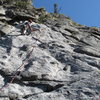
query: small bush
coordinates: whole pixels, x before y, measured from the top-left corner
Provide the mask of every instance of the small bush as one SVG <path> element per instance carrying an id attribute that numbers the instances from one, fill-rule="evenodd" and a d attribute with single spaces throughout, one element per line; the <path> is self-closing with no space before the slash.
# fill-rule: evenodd
<path id="1" fill-rule="evenodd" d="M 46 17 L 43 15 L 41 16 L 40 16 L 38 20 L 39 22 L 40 23 L 44 23 L 46 21 Z"/>
<path id="2" fill-rule="evenodd" d="M 67 19 L 69 20 L 73 20 L 68 16 Z"/>
<path id="3" fill-rule="evenodd" d="M 72 22 L 73 25 L 78 26 L 82 26 L 82 25 L 75 22 Z"/>
<path id="4" fill-rule="evenodd" d="M 40 16 L 38 20 L 40 22 L 38 23 L 43 23 L 48 19 L 51 17 L 48 15 L 43 14 L 43 15 Z"/>
<path id="5" fill-rule="evenodd" d="M 12 0 L 1 0 L 0 3 L 1 1 L 4 5 L 4 3 L 10 3 L 14 1 Z"/>
<path id="6" fill-rule="evenodd" d="M 26 8 L 29 3 L 24 1 L 16 1 L 15 5 L 18 7 L 22 8 Z"/>

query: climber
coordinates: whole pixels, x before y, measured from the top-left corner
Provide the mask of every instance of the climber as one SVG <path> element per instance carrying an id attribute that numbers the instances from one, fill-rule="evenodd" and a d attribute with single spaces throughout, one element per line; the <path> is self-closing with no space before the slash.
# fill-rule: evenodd
<path id="1" fill-rule="evenodd" d="M 31 34 L 32 30 L 33 32 L 32 26 L 32 22 L 34 22 L 30 19 L 29 19 L 27 24 L 26 22 L 26 31 L 27 35 Z"/>
<path id="2" fill-rule="evenodd" d="M 21 20 L 19 25 L 21 30 L 21 34 L 24 35 L 25 35 L 27 26 L 28 21 L 23 21 L 25 22 L 22 21 Z"/>
<path id="3" fill-rule="evenodd" d="M 24 34 L 28 35 L 31 34 L 32 31 L 37 31 L 41 32 L 40 29 L 40 27 L 34 23 L 30 18 L 29 20 L 24 22 L 21 28 L 21 31 L 22 35 L 26 35 Z"/>
<path id="4" fill-rule="evenodd" d="M 28 21 L 27 27 L 27 31 L 28 35 L 31 34 L 32 31 L 37 31 L 42 32 L 40 30 L 40 26 L 35 23 L 30 19 Z"/>

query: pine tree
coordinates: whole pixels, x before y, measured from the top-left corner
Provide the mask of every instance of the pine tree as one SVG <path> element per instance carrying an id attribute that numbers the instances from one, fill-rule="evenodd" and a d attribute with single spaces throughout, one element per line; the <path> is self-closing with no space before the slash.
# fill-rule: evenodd
<path id="1" fill-rule="evenodd" d="M 57 15 L 58 11 L 58 4 L 55 3 L 54 6 L 54 13 L 56 13 Z"/>

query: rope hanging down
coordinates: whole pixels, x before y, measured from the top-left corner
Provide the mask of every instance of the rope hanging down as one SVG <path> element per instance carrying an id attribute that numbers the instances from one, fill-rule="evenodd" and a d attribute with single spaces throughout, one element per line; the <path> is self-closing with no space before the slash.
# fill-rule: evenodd
<path id="1" fill-rule="evenodd" d="M 12 78 L 10 82 L 9 83 L 12 83 L 16 77 L 19 72 L 17 71 L 19 70 L 23 67 L 24 67 L 27 62 L 30 58 L 33 51 L 35 47 L 36 46 L 32 46 L 32 49 L 27 55 L 29 58 L 26 57 L 26 58 L 22 64 L 21 63 L 21 67 L 20 65 L 15 72 L 15 73 Z M 8 87 L 8 83 L 5 84 L 0 88 L 0 92 L 1 90 L 2 92 L 3 88 Z"/>
<path id="2" fill-rule="evenodd" d="M 26 55 L 29 56 L 28 60 L 26 56 L 26 58 L 23 63 L 22 63 L 20 67 L 18 67 L 16 71 L 15 72 L 15 73 L 12 78 L 10 82 L 9 83 L 12 83 L 16 77 L 19 72 L 17 71 L 20 69 L 23 67 L 24 67 L 24 66 L 29 59 L 30 59 L 30 55 L 31 55 L 33 51 L 36 46 L 32 46 L 32 50 L 29 52 L 30 53 Z M 1 92 L 4 88 L 9 86 L 7 82 L 6 84 L 4 84 L 0 89 Z M 37 40 L 35 42 L 39 41 L 39 42 L 43 43 L 40 41 L 40 35 L 38 39 L 34 39 Z M 35 44 L 35 43 L 34 42 L 34 44 Z"/>

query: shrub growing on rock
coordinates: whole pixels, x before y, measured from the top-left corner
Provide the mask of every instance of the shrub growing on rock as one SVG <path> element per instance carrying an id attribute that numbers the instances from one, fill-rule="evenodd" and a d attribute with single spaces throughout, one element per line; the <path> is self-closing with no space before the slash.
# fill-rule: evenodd
<path id="1" fill-rule="evenodd" d="M 29 3 L 24 1 L 16 1 L 15 5 L 21 8 L 26 8 Z"/>

